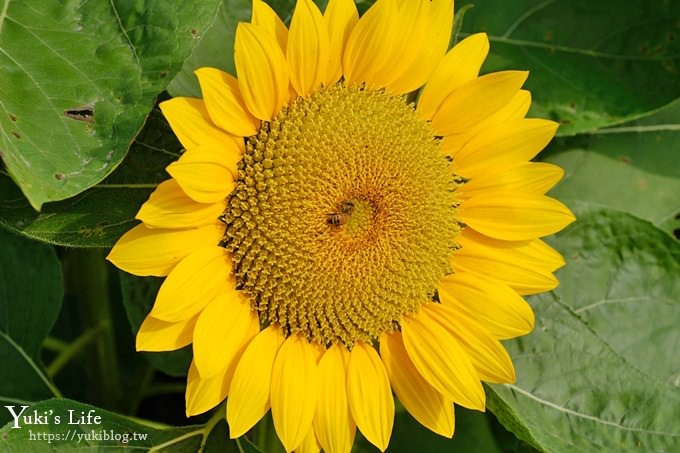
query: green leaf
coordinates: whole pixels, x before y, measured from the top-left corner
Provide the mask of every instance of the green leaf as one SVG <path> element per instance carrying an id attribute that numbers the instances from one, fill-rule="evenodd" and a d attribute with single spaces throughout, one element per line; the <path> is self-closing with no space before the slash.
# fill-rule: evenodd
<path id="1" fill-rule="evenodd" d="M 455 407 L 455 431 L 452 439 L 440 436 L 429 430 L 416 421 L 398 402 L 391 439 L 386 451 L 390 453 L 411 452 L 417 451 L 423 453 L 437 453 L 445 451 L 454 451 L 460 453 L 475 453 L 479 452 L 492 453 L 498 453 L 502 451 L 494 441 L 487 418 L 483 413 L 466 409 L 458 406 Z M 353 452 L 360 453 L 379 452 L 379 450 L 358 433 Z"/>
<path id="2" fill-rule="evenodd" d="M 46 204 L 39 214 L 26 201 L 19 189 L 7 175 L 0 174 L 0 224 L 22 235 L 45 242 L 74 247 L 110 247 L 125 232 L 134 226 L 136 213 L 158 183 L 169 178 L 164 169 L 167 165 L 178 157 L 181 147 L 159 110 L 153 109 L 143 130 L 138 136 L 121 166 L 102 183 L 68 200 Z"/>
<path id="3" fill-rule="evenodd" d="M 129 451 L 147 450 L 154 447 L 163 452 L 178 452 L 197 451 L 215 426 L 190 426 L 178 428 L 163 428 L 142 424 L 132 419 L 92 406 L 67 399 L 52 399 L 32 405 L 22 415 L 33 415 L 34 411 L 47 418 L 47 423 L 38 425 L 25 423 L 22 416 L 18 428 L 14 428 L 13 420 L 0 429 L 0 449 L 4 451 L 31 452 L 43 452 L 48 448 L 52 451 L 70 451 L 84 449 L 114 448 Z M 225 437 L 222 441 L 222 448 L 234 442 Z M 15 407 L 14 411 L 18 414 L 22 407 Z M 89 419 L 80 419 L 92 415 Z M 69 424 L 73 421 L 82 423 Z M 234 449 L 226 451 L 239 451 Z"/>
<path id="4" fill-rule="evenodd" d="M 680 2 L 627 1 L 624 8 L 617 0 L 592 1 L 588 0 L 561 1 L 553 0 L 536 0 L 517 2 L 498 1 L 465 1 L 476 6 L 466 15 L 463 30 L 468 33 L 487 32 L 491 42 L 491 53 L 484 68 L 486 72 L 508 69 L 530 70 L 530 76 L 526 84 L 534 99 L 531 116 L 552 118 L 561 123 L 559 135 L 570 135 L 624 122 L 650 113 L 680 97 L 680 86 L 677 82 L 680 69 L 680 43 L 677 20 L 680 15 Z"/>
<path id="5" fill-rule="evenodd" d="M 163 280 L 162 278 L 148 277 L 137 277 L 121 271 L 119 275 L 123 301 L 134 336 L 144 319 L 150 311 Z M 144 352 L 145 356 L 154 367 L 172 376 L 186 376 L 192 356 L 191 345 L 176 351 L 160 352 Z"/>
<path id="6" fill-rule="evenodd" d="M 68 198 L 101 181 L 119 164 L 154 103 L 155 96 L 165 88 L 215 16 L 218 0 L 195 2 L 169 2 L 161 0 L 149 0 L 143 3 L 124 1 L 43 0 L 27 2 L 5 0 L 0 3 L 0 97 L 2 101 L 0 120 L 0 140 L 3 158 L 10 174 L 36 210 L 46 202 Z"/>
<path id="7" fill-rule="evenodd" d="M 181 70 L 167 87 L 167 91 L 173 96 L 182 96 L 201 97 L 199 85 L 193 71 L 200 67 L 212 67 L 220 69 L 231 74 L 235 74 L 233 55 L 233 47 L 236 27 L 239 21 L 250 21 L 252 0 L 222 0 L 220 8 L 215 21 L 202 40 L 193 50 L 190 57 L 185 62 Z"/>
<path id="8" fill-rule="evenodd" d="M 619 127 L 601 130 L 589 136 L 565 140 L 554 147 L 552 151 L 541 156 L 543 160 L 557 164 L 566 170 L 564 179 L 550 194 L 568 203 L 582 202 L 609 207 L 635 215 L 651 222 L 669 233 L 680 226 L 680 196 L 680 167 L 677 163 L 677 157 L 680 153 L 680 103 L 675 103 L 672 107 L 650 117 Z"/>
<path id="9" fill-rule="evenodd" d="M 489 391 L 489 405 L 501 422 L 520 438 L 545 451 L 554 452 L 592 451 L 678 451 L 680 447 L 680 374 L 680 356 L 673 353 L 680 342 L 680 330 L 676 328 L 680 313 L 680 244 L 648 223 L 620 212 L 578 206 L 576 210 L 578 221 L 554 240 L 554 246 L 564 254 L 568 265 L 557 273 L 562 283 L 555 292 L 530 298 L 537 318 L 533 334 L 508 343 L 517 371 L 517 383 L 512 385 L 493 385 Z"/>
<path id="10" fill-rule="evenodd" d="M 0 401 L 11 404 L 48 398 L 60 394 L 39 364 L 39 352 L 43 341 L 51 329 L 59 313 L 63 296 L 63 286 L 60 264 L 52 247 L 23 239 L 8 232 L 0 231 L 0 313 L 0 394 Z M 6 421 L 10 415 L 3 412 L 0 416 L 0 421 Z"/>
<path id="11" fill-rule="evenodd" d="M 501 453 L 500 449 L 494 442 L 487 419 L 483 413 L 469 410 L 461 407 L 455 407 L 455 428 L 454 437 L 450 439 L 437 435 L 421 425 L 405 411 L 395 414 L 395 428 L 387 451 L 395 453 L 406 451 L 418 451 L 424 453 L 435 453 L 445 451 L 453 451 L 461 453 L 474 453 L 482 451 L 486 453 Z"/>
<path id="12" fill-rule="evenodd" d="M 36 357 L 43 341 L 51 329 L 59 313 L 63 296 L 63 288 L 61 267 L 53 247 L 24 239 L 8 232 L 0 230 L 0 302 L 0 331 L 9 337 L 31 357 Z"/>

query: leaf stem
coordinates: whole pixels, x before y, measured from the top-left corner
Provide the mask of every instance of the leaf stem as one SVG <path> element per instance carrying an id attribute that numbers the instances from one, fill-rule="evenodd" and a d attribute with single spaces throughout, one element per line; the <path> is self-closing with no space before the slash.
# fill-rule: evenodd
<path id="1" fill-rule="evenodd" d="M 125 417 L 141 425 L 154 429 L 170 429 L 175 428 L 174 426 L 159 422 L 142 418 L 141 418 L 128 415 Z"/>
<path id="2" fill-rule="evenodd" d="M 42 346 L 44 349 L 55 352 L 60 353 L 69 347 L 68 343 L 54 337 L 49 336 L 45 338 Z"/>
<path id="3" fill-rule="evenodd" d="M 149 453 L 160 451 L 164 451 L 168 447 L 189 438 L 199 435 L 202 437 L 200 446 L 197 452 L 201 452 L 203 451 L 210 433 L 219 422 L 225 418 L 225 403 L 223 403 L 217 407 L 212 416 L 202 428 L 186 433 L 171 440 L 155 446 L 149 450 Z"/>
<path id="4" fill-rule="evenodd" d="M 97 334 L 104 330 L 109 328 L 109 326 L 103 322 L 98 325 L 89 329 L 74 341 L 70 344 L 64 343 L 66 346 L 50 364 L 47 368 L 48 375 L 52 378 L 72 359 L 86 347 L 89 343 L 95 339 Z"/>
<path id="5" fill-rule="evenodd" d="M 275 429 L 271 416 L 271 412 L 269 412 L 257 423 L 257 438 L 256 447 L 262 451 L 271 453 L 284 451 Z"/>

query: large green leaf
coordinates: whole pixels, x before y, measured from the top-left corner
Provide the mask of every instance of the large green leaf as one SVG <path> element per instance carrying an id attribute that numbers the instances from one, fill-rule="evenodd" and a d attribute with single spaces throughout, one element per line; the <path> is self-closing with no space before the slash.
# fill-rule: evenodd
<path id="1" fill-rule="evenodd" d="M 227 453 L 263 453 L 246 438 L 233 440 L 229 437 L 222 407 L 205 424 L 180 427 L 165 427 L 116 414 L 94 406 L 67 399 L 51 399 L 34 404 L 25 409 L 16 427 L 13 419 L 0 429 L 0 451 L 24 453 L 51 451 L 64 452 L 85 449 L 95 451 L 114 449 L 118 451 L 155 451 L 176 453 L 202 451 L 206 453 L 222 452 Z M 27 423 L 23 418 L 24 415 L 32 417 L 36 413 L 42 417 L 38 420 L 48 422 L 44 424 Z M 17 416 L 22 410 L 21 404 L 12 409 Z"/>
<path id="2" fill-rule="evenodd" d="M 41 416 L 46 414 L 48 423 L 40 425 L 26 423 L 20 416 L 19 428 L 15 428 L 13 419 L 0 430 L 0 450 L 5 451 L 22 453 L 50 451 L 69 451 L 85 449 L 96 451 L 107 448 L 114 448 L 129 451 L 147 450 L 153 446 L 164 452 L 183 452 L 196 451 L 202 443 L 206 441 L 213 427 L 191 426 L 176 428 L 156 428 L 141 424 L 126 417 L 89 405 L 66 399 L 52 399 L 29 406 L 23 415 L 33 415 L 35 410 Z M 84 423 L 69 423 L 81 421 L 79 417 L 91 415 L 89 419 L 85 418 Z M 228 442 L 226 436 L 221 443 L 223 449 Z M 14 407 L 16 415 L 21 411 L 21 407 Z M 239 451 L 235 448 L 226 451 Z"/>
<path id="3" fill-rule="evenodd" d="M 68 200 L 46 204 L 39 214 L 28 204 L 18 188 L 7 175 L 0 174 L 0 225 L 30 238 L 61 245 L 83 247 L 110 247 L 126 231 L 136 224 L 134 218 L 139 208 L 159 182 L 169 177 L 163 168 L 178 157 L 181 147 L 158 109 L 154 109 L 151 113 L 145 127 L 136 139 L 127 157 L 118 169 L 100 184 Z"/>
<path id="4" fill-rule="evenodd" d="M 199 67 L 211 67 L 218 68 L 235 75 L 233 55 L 233 48 L 236 26 L 239 21 L 249 21 L 251 13 L 251 0 L 222 0 L 219 12 L 215 21 L 202 40 L 193 50 L 192 54 L 184 63 L 182 69 L 167 87 L 168 92 L 174 96 L 184 96 L 201 97 L 200 89 L 196 78 L 192 72 Z"/>
<path id="5" fill-rule="evenodd" d="M 12 177 L 35 208 L 39 210 L 44 202 L 68 198 L 99 182 L 119 164 L 153 104 L 155 96 L 162 91 L 215 17 L 218 0 L 195 2 L 169 2 L 161 0 L 129 1 L 42 0 L 27 2 L 4 0 L 0 3 L 0 94 L 2 110 L 0 117 L 0 133 L 2 156 Z"/>
<path id="6" fill-rule="evenodd" d="M 4 405 L 38 400 L 57 395 L 58 391 L 44 372 L 39 360 L 39 353 L 41 345 L 56 320 L 60 310 L 63 294 L 63 288 L 60 264 L 52 247 L 23 239 L 8 232 L 0 230 L 0 311 L 0 400 Z M 9 415 L 3 411 L 0 415 L 0 421 L 6 421 Z"/>
<path id="7" fill-rule="evenodd" d="M 680 451 L 680 390 L 678 386 L 680 358 L 675 352 L 680 341 L 680 331 L 677 327 L 680 312 L 680 244 L 648 223 L 620 212 L 583 207 L 576 210 L 578 221 L 554 240 L 554 244 L 565 256 L 568 264 L 558 275 L 562 283 L 555 292 L 530 298 L 537 316 L 536 329 L 529 336 L 507 343 L 517 369 L 518 383 L 490 388 L 489 404 L 501 421 L 519 437 L 548 452 L 600 451 Z"/>
<path id="8" fill-rule="evenodd" d="M 568 203 L 583 202 L 615 208 L 645 219 L 669 233 L 680 226 L 680 166 L 677 162 L 680 151 L 680 103 L 675 103 L 672 107 L 650 117 L 619 127 L 604 129 L 588 136 L 565 140 L 548 153 L 541 156 L 543 160 L 558 164 L 566 170 L 564 180 L 551 192 L 554 196 Z"/>
<path id="9" fill-rule="evenodd" d="M 680 46 L 679 31 L 680 1 L 661 2 L 634 0 L 622 4 L 616 0 L 573 0 L 481 1 L 467 0 L 457 6 L 473 3 L 474 7 L 465 17 L 463 31 L 468 33 L 487 32 L 491 41 L 491 53 L 484 70 L 491 71 L 506 69 L 529 69 L 531 74 L 525 87 L 532 91 L 534 102 L 532 112 L 534 116 L 553 118 L 561 123 L 558 134 L 569 135 L 619 123 L 647 114 L 671 102 L 679 96 Z"/>

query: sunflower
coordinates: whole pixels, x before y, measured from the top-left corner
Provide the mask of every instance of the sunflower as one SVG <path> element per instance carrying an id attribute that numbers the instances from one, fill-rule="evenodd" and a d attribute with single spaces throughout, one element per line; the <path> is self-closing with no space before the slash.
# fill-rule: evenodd
<path id="1" fill-rule="evenodd" d="M 160 104 L 163 112 L 186 151 L 166 169 L 172 178 L 160 184 L 136 216 L 142 223 L 121 237 L 107 258 L 120 268 L 136 275 L 167 276 L 137 336 L 137 350 L 155 351 L 174 350 L 193 343 L 193 361 L 188 372 L 186 415 L 206 412 L 228 397 L 226 414 L 231 438 L 245 434 L 271 409 L 274 427 L 286 450 L 350 452 L 357 427 L 379 450 L 386 450 L 392 430 L 396 397 L 416 420 L 436 433 L 450 438 L 454 431 L 454 405 L 484 411 L 486 398 L 481 382 L 508 383 L 516 379 L 511 361 L 500 341 L 529 333 L 535 324 L 532 310 L 521 296 L 552 290 L 558 283 L 552 273 L 564 263 L 562 257 L 539 238 L 557 232 L 575 219 L 566 206 L 544 194 L 562 178 L 563 170 L 551 164 L 528 162 L 552 139 L 558 125 L 548 120 L 525 118 L 532 99 L 522 87 L 528 73 L 515 70 L 477 75 L 490 47 L 485 34 L 473 34 L 448 51 L 453 18 L 453 0 L 379 0 L 360 18 L 352 0 L 330 0 L 323 15 L 311 0 L 297 0 L 289 29 L 262 0 L 254 0 L 251 23 L 239 23 L 234 41 L 236 77 L 211 67 L 196 70 L 204 99 L 177 97 Z"/>

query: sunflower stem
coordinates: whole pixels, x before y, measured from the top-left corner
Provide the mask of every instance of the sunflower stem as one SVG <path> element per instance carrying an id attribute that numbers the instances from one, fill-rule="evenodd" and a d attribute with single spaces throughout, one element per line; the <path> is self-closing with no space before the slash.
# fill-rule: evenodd
<path id="1" fill-rule="evenodd" d="M 119 406 L 122 396 L 116 357 L 116 351 L 110 302 L 108 273 L 104 251 L 99 249 L 72 249 L 67 252 L 65 259 L 67 292 L 72 296 L 76 303 L 83 320 L 83 324 L 89 328 L 88 332 L 93 329 L 97 330 L 98 335 L 93 338 L 92 345 L 94 350 L 93 365 L 95 375 L 96 389 L 92 389 L 92 397 L 96 399 L 97 403 L 105 407 L 114 409 Z"/>

